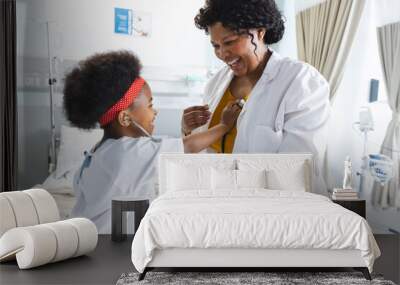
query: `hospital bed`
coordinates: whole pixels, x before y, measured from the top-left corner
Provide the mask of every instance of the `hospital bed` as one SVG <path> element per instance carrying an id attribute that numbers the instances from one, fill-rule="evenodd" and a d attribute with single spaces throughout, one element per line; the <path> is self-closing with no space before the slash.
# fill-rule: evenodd
<path id="1" fill-rule="evenodd" d="M 70 218 L 71 211 L 75 204 L 76 200 L 73 188 L 73 179 L 82 162 L 84 157 L 83 152 L 91 149 L 97 142 L 101 140 L 103 133 L 103 129 L 97 129 L 89 131 L 82 130 L 70 126 L 62 125 L 60 129 L 60 137 L 56 139 L 57 143 L 56 144 L 56 167 L 48 176 L 43 183 L 34 186 L 34 188 L 40 188 L 45 189 L 52 195 L 56 202 L 60 212 L 60 218 L 65 219 Z"/>

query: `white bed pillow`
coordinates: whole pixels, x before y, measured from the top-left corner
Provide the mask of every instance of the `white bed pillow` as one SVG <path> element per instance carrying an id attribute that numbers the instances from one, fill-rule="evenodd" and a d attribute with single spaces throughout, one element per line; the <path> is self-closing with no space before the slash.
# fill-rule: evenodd
<path id="1" fill-rule="evenodd" d="M 212 189 L 215 191 L 228 190 L 232 191 L 236 190 L 252 188 L 262 188 L 266 189 L 268 187 L 267 180 L 267 172 L 265 169 L 261 170 L 238 170 L 220 169 L 212 168 L 211 174 L 212 178 Z"/>
<path id="2" fill-rule="evenodd" d="M 236 170 L 226 169 L 218 169 L 213 167 L 211 171 L 211 174 L 212 188 L 214 191 L 223 190 L 236 190 L 237 186 L 236 179 Z"/>
<path id="3" fill-rule="evenodd" d="M 271 170 L 267 171 L 268 188 L 272 190 L 281 190 L 300 191 L 307 192 L 306 184 L 307 186 L 306 176 L 303 169 L 299 168 L 295 170 L 292 170 L 290 174 L 290 179 L 286 173 L 275 170 Z"/>
<path id="4" fill-rule="evenodd" d="M 236 174 L 237 186 L 238 189 L 247 188 L 262 188 L 267 189 L 268 187 L 267 171 L 264 169 L 260 170 L 235 170 Z"/>
<path id="5" fill-rule="evenodd" d="M 261 170 L 265 169 L 267 172 L 268 189 L 276 190 L 305 191 L 309 192 L 311 188 L 311 181 L 309 181 L 310 171 L 308 163 L 303 160 L 288 157 L 287 159 L 242 158 L 237 160 L 238 170 Z"/>
<path id="6" fill-rule="evenodd" d="M 83 153 L 90 150 L 96 143 L 100 141 L 103 135 L 103 129 L 97 129 L 89 131 L 81 130 L 80 129 L 63 125 L 61 128 L 61 138 L 59 151 L 57 159 L 57 164 L 55 176 L 56 180 L 60 178 L 69 171 L 73 170 L 78 168 L 82 162 L 84 157 Z"/>
<path id="7" fill-rule="evenodd" d="M 211 190 L 211 167 L 204 166 L 184 165 L 186 164 L 169 163 L 168 168 L 167 187 L 167 191 L 176 191 L 199 190 Z"/>

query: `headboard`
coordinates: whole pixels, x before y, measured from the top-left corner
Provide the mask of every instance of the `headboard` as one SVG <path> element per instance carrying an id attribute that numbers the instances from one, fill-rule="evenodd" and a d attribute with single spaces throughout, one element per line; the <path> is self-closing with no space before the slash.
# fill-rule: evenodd
<path id="1" fill-rule="evenodd" d="M 205 165 L 225 169 L 251 169 L 257 167 L 261 167 L 270 170 L 275 170 L 282 174 L 288 180 L 296 178 L 293 176 L 298 175 L 298 170 L 301 165 L 301 175 L 304 175 L 305 191 L 312 192 L 312 177 L 314 168 L 313 155 L 309 153 L 297 153 L 283 154 L 285 153 L 273 154 L 179 154 L 165 153 L 160 155 L 159 164 L 159 194 L 165 193 L 168 188 L 168 171 L 170 168 L 171 164 L 180 164 L 189 167 L 196 167 Z M 293 171 L 296 167 L 297 171 Z"/>

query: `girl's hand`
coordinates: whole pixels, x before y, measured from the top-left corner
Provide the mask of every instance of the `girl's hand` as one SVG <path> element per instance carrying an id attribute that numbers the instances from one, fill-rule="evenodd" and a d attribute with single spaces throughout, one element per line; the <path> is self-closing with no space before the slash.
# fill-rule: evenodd
<path id="1" fill-rule="evenodd" d="M 188 108 L 183 111 L 183 114 L 181 124 L 182 131 L 185 135 L 189 134 L 195 129 L 207 123 L 211 116 L 208 105 L 203 105 L 205 106 L 193 106 Z"/>
<path id="2" fill-rule="evenodd" d="M 233 128 L 240 113 L 242 108 L 236 103 L 238 102 L 231 101 L 233 102 L 229 102 L 227 106 L 225 107 L 221 116 L 221 124 L 225 125 L 228 127 L 228 131 L 229 130 Z"/>

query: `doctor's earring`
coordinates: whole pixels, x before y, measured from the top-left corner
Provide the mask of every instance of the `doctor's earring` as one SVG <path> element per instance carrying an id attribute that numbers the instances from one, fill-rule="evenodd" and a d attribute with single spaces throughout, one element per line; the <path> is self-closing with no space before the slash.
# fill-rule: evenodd
<path id="1" fill-rule="evenodd" d="M 264 41 L 265 35 L 266 35 L 266 31 L 265 29 L 262 29 L 258 30 L 258 32 L 259 40 Z"/>

